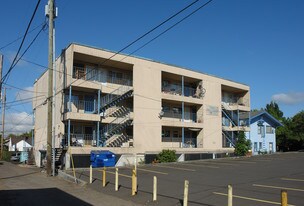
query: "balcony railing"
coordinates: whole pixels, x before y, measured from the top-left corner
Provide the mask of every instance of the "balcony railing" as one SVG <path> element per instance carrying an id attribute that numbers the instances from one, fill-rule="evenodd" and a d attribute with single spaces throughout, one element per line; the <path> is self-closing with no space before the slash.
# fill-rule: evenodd
<path id="1" fill-rule="evenodd" d="M 70 134 L 70 145 L 73 146 L 83 147 L 84 146 L 96 146 L 96 136 L 93 134 Z M 68 146 L 68 134 L 65 134 L 62 140 L 62 145 L 64 146 Z"/>
<path id="2" fill-rule="evenodd" d="M 123 77 L 119 77 L 107 75 L 105 75 L 105 73 L 98 69 L 90 68 L 86 68 L 74 66 L 73 69 L 73 78 L 77 79 L 81 79 L 89 81 L 95 81 L 105 83 L 119 84 L 122 85 L 132 86 L 132 80 L 131 76 L 127 74 L 123 74 Z"/>
<path id="3" fill-rule="evenodd" d="M 97 110 L 97 102 L 95 101 L 76 100 L 71 100 L 71 102 L 70 103 L 67 99 L 66 101 L 66 105 L 67 111 L 79 113 L 83 112 L 84 113 L 91 113 Z"/>
<path id="4" fill-rule="evenodd" d="M 245 98 L 241 97 L 233 97 L 229 99 L 224 101 L 223 99 L 222 101 L 222 105 L 229 108 L 229 105 L 234 106 L 234 105 L 243 106 L 249 107 L 249 100 Z"/>
<path id="5" fill-rule="evenodd" d="M 167 111 L 165 112 L 164 113 L 163 117 L 170 118 L 175 118 L 180 120 L 181 122 L 182 120 L 182 113 L 180 112 Z M 197 122 L 197 115 L 196 113 L 188 112 L 184 112 L 184 120 L 186 121 Z"/>
<path id="6" fill-rule="evenodd" d="M 198 139 L 194 138 L 185 137 L 184 140 L 184 142 L 183 147 L 188 148 L 196 148 L 196 140 Z M 180 137 L 162 137 L 162 142 L 177 142 L 182 143 L 182 138 Z"/>
<path id="7" fill-rule="evenodd" d="M 165 93 L 176 95 L 182 95 L 182 87 L 181 85 L 173 84 L 165 84 L 167 85 L 162 87 L 162 92 Z M 185 86 L 184 87 L 184 96 L 189 97 L 200 98 L 197 94 L 197 93 L 196 89 L 191 87 Z"/>

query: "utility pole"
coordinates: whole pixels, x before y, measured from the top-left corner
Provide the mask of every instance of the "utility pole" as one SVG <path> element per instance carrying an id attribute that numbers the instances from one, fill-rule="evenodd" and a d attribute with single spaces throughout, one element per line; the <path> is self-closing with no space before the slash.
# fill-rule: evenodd
<path id="1" fill-rule="evenodd" d="M 53 33 L 54 13 L 54 0 L 49 0 L 48 3 L 48 13 L 47 15 L 49 19 L 49 38 L 48 45 L 49 43 L 48 56 L 48 91 L 47 112 L 47 154 L 46 152 L 47 163 L 46 167 L 47 171 L 47 176 L 51 176 L 52 170 L 52 116 L 53 108 L 52 110 L 53 92 Z"/>
<path id="2" fill-rule="evenodd" d="M 3 146 L 5 131 L 4 127 L 5 123 L 5 114 L 6 98 L 6 89 L 7 88 L 3 87 L 2 103 L 2 130 L 1 145 L 1 161 L 3 157 Z"/>

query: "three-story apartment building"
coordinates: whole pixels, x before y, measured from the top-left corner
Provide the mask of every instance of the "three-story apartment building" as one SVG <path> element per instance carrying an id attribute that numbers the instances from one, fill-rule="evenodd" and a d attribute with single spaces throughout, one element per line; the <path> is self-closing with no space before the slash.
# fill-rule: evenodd
<path id="1" fill-rule="evenodd" d="M 144 158 L 145 154 L 155 154 L 164 149 L 174 149 L 178 154 L 221 153 L 233 152 L 233 148 L 237 131 L 248 131 L 248 119 L 240 119 L 240 113 L 250 112 L 250 91 L 249 86 L 239 83 L 183 68 L 142 58 L 124 55 L 105 50 L 73 43 L 63 50 L 61 55 L 56 59 L 56 69 L 54 105 L 55 118 L 54 122 L 55 148 L 69 148 L 70 153 L 75 155 L 88 154 L 93 150 L 107 149 L 117 154 L 141 154 Z M 47 122 L 47 107 L 45 103 L 47 91 L 47 71 L 34 84 L 35 97 L 33 103 L 35 118 L 35 153 L 37 166 L 41 164 L 41 159 L 46 150 Z M 69 154 L 67 154 L 66 165 L 69 165 Z"/>

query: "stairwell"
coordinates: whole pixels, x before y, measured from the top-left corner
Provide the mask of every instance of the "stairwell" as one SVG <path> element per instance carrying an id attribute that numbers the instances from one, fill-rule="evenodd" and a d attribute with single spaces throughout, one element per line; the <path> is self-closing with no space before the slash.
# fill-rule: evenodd
<path id="1" fill-rule="evenodd" d="M 130 115 L 131 111 L 130 109 L 123 106 L 118 106 L 118 104 L 129 97 L 133 96 L 133 87 L 123 85 L 109 94 L 108 94 L 101 99 L 101 103 L 100 110 L 104 117 L 104 118 L 109 117 L 116 117 L 113 121 L 106 125 L 104 127 L 101 131 L 101 145 L 105 146 L 116 147 L 120 147 L 125 142 L 129 141 L 126 135 L 121 134 L 125 128 L 133 124 L 133 120 Z"/>

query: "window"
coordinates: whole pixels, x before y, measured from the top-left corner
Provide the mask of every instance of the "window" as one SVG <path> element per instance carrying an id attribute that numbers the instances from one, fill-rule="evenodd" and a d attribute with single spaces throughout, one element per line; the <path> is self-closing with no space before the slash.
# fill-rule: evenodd
<path id="1" fill-rule="evenodd" d="M 162 130 L 162 137 L 170 137 L 170 130 Z"/>
<path id="2" fill-rule="evenodd" d="M 254 142 L 254 152 L 257 152 L 258 150 L 257 146 L 257 142 Z"/>
<path id="3" fill-rule="evenodd" d="M 274 132 L 272 127 L 270 126 L 266 126 L 266 133 L 269 134 L 273 134 Z"/>
<path id="4" fill-rule="evenodd" d="M 173 107 L 172 109 L 173 113 L 180 114 L 181 114 L 182 110 L 182 108 L 177 107 Z"/>
<path id="5" fill-rule="evenodd" d="M 74 65 L 73 74 L 73 78 L 78 79 L 85 79 L 85 70 L 84 65 Z"/>
<path id="6" fill-rule="evenodd" d="M 262 132 L 262 127 L 260 126 L 258 126 L 258 134 L 261 134 Z"/>
<path id="7" fill-rule="evenodd" d="M 179 138 L 179 132 L 175 130 L 173 132 L 173 138 Z"/>

